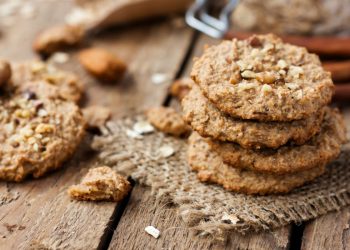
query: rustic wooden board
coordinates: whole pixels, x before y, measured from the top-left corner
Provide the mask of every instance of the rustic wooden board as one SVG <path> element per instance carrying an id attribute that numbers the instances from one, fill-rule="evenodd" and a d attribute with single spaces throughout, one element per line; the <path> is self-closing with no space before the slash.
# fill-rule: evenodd
<path id="1" fill-rule="evenodd" d="M 289 240 L 291 231 L 291 227 L 286 227 L 271 233 L 253 234 L 244 236 L 234 233 L 224 242 L 214 242 L 209 239 L 193 236 L 188 228 L 178 216 L 175 207 L 157 204 L 152 196 L 149 188 L 141 187 L 137 185 L 133 191 L 130 200 L 114 234 L 110 245 L 110 249 L 202 249 L 287 249 L 289 245 Z M 192 66 L 192 58 L 201 54 L 205 44 L 213 44 L 219 41 L 203 35 L 200 35 L 190 56 L 187 64 L 181 77 L 188 76 Z M 149 225 L 153 225 L 161 230 L 162 234 L 159 239 L 155 239 L 145 234 L 144 228 Z M 171 107 L 179 108 L 177 100 L 171 100 Z"/>
<path id="2" fill-rule="evenodd" d="M 67 187 L 72 184 L 78 182 L 79 178 L 95 163 L 86 157 L 93 154 L 83 150 L 80 155 L 75 157 L 64 169 L 39 180 L 29 180 L 20 184 L 0 182 L 0 249 L 26 249 L 30 248 L 65 249 L 94 249 L 104 244 L 101 240 L 105 233 L 111 230 L 108 226 L 114 212 L 117 207 L 116 203 L 99 203 L 77 202 L 71 201 L 66 193 Z M 106 48 L 117 54 L 129 64 L 129 72 L 123 82 L 117 85 L 102 85 L 86 75 L 73 56 L 68 64 L 62 66 L 80 74 L 87 86 L 85 105 L 100 104 L 111 108 L 115 119 L 125 114 L 153 105 L 160 106 L 165 97 L 168 84 L 175 75 L 181 63 L 192 38 L 193 32 L 186 28 L 175 25 L 170 21 L 163 21 L 156 23 L 152 23 L 125 28 L 116 29 L 101 35 L 90 43 Z M 20 23 L 5 32 L 1 42 L 0 56 L 7 58 L 18 60 L 28 59 L 33 57 L 29 44 L 37 31 L 43 28 L 39 24 L 49 26 L 46 16 L 58 23 L 67 11 L 68 1 L 47 2 L 50 6 L 42 1 L 37 1 L 39 12 L 37 17 L 40 21 L 34 20 L 27 25 Z M 156 72 L 169 74 L 169 82 L 159 85 L 154 85 L 151 80 L 151 76 Z M 50 18 L 56 12 L 60 18 Z"/>

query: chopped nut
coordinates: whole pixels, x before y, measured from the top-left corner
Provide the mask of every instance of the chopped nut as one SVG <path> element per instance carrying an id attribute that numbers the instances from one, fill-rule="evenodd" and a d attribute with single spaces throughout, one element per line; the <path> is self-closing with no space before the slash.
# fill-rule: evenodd
<path id="1" fill-rule="evenodd" d="M 55 128 L 54 127 L 54 126 L 50 124 L 46 124 L 42 123 L 40 124 L 36 127 L 35 132 L 38 133 L 42 134 L 45 133 L 49 133 L 53 132 Z"/>
<path id="2" fill-rule="evenodd" d="M 262 73 L 257 73 L 256 75 L 256 79 L 261 82 L 264 83 L 270 84 L 274 83 L 277 79 L 277 78 L 275 74 L 276 73 L 270 72 L 260 72 Z"/>
<path id="3" fill-rule="evenodd" d="M 260 40 L 257 36 L 254 36 L 249 39 L 249 44 L 253 47 L 261 47 L 262 45 L 262 44 Z"/>
<path id="4" fill-rule="evenodd" d="M 292 90 L 296 90 L 295 89 L 299 88 L 299 85 L 298 85 L 294 83 L 287 83 L 284 85 L 288 86 L 286 87 Z"/>
<path id="5" fill-rule="evenodd" d="M 37 52 L 46 56 L 66 48 L 78 45 L 81 41 L 83 37 L 83 31 L 80 27 L 76 26 L 66 25 L 58 26 L 50 28 L 38 35 L 33 44 L 33 49 Z"/>
<path id="6" fill-rule="evenodd" d="M 33 146 L 34 151 L 38 152 L 39 150 L 39 146 L 36 142 Z"/>
<path id="7" fill-rule="evenodd" d="M 250 83 L 242 82 L 238 84 L 239 90 L 245 90 L 252 89 L 257 87 L 257 84 L 255 83 Z"/>
<path id="8" fill-rule="evenodd" d="M 272 90 L 273 90 L 271 86 L 267 84 L 264 84 L 261 89 L 263 92 L 264 93 L 272 92 Z"/>
<path id="9" fill-rule="evenodd" d="M 152 226 L 147 226 L 145 229 L 146 232 L 155 238 L 158 238 L 160 235 L 160 231 L 156 228 Z"/>
<path id="10" fill-rule="evenodd" d="M 292 66 L 294 65 L 290 66 L 288 73 L 290 75 L 295 78 L 299 78 L 301 74 L 302 75 L 304 73 L 303 68 L 298 66 Z"/>
<path id="11" fill-rule="evenodd" d="M 83 50 L 79 54 L 79 60 L 83 67 L 91 74 L 102 81 L 113 82 L 120 80 L 123 77 L 127 67 L 125 63 L 117 57 L 105 50 L 100 48 L 92 48 Z"/>
<path id="12" fill-rule="evenodd" d="M 277 65 L 280 69 L 284 69 L 288 67 L 288 65 L 285 60 L 281 59 L 279 61 L 278 59 Z"/>
<path id="13" fill-rule="evenodd" d="M 38 110 L 38 114 L 40 117 L 44 117 L 48 115 L 48 112 L 44 109 L 40 109 Z"/>
<path id="14" fill-rule="evenodd" d="M 118 202 L 125 198 L 129 192 L 131 188 L 130 183 L 126 179 L 126 178 L 118 174 L 112 169 L 106 166 L 90 169 L 86 175 L 82 179 L 81 183 L 77 185 L 74 185 L 69 188 L 68 193 L 72 198 L 77 200 L 98 201 L 114 201 Z"/>
<path id="15" fill-rule="evenodd" d="M 246 70 L 242 72 L 241 75 L 244 79 L 245 78 L 251 79 L 256 78 L 256 73 L 252 71 L 248 70 Z"/>
<path id="16" fill-rule="evenodd" d="M 4 86 L 10 79 L 12 74 L 11 68 L 10 64 L 6 61 L 2 60 L 0 60 L 0 87 Z"/>

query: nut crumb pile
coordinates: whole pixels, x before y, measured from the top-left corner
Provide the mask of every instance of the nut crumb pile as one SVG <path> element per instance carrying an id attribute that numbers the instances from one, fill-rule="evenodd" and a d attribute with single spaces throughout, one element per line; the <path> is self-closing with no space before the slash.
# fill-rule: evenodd
<path id="1" fill-rule="evenodd" d="M 184 118 L 194 131 L 189 139 L 188 161 L 193 171 L 197 171 L 199 180 L 218 184 L 229 190 L 252 194 L 286 193 L 323 174 L 328 163 L 338 157 L 343 143 L 345 143 L 346 133 L 343 118 L 337 109 L 328 107 L 334 87 L 329 73 L 323 69 L 317 56 L 309 53 L 304 48 L 284 43 L 276 36 L 270 35 L 255 35 L 245 40 L 224 41 L 220 44 L 206 48 L 202 56 L 196 59 L 192 70 L 191 77 L 195 83 L 188 94 L 182 100 Z"/>

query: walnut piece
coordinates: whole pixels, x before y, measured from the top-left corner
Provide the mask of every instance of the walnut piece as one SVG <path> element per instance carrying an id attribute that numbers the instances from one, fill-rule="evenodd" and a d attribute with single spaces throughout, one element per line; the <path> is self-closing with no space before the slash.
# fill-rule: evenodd
<path id="1" fill-rule="evenodd" d="M 60 26 L 56 26 L 45 30 L 37 36 L 33 44 L 33 49 L 38 53 L 47 56 L 53 53 L 69 47 L 76 46 L 82 41 L 83 37 L 83 31 L 80 27 L 76 26 L 66 25 L 62 25 Z"/>
<path id="2" fill-rule="evenodd" d="M 152 108 L 147 111 L 147 117 L 149 122 L 155 127 L 162 132 L 176 136 L 180 136 L 188 133 L 190 130 L 189 126 L 187 125 L 179 113 L 176 112 L 173 108 L 167 107 L 155 107 L 157 108 Z"/>
<path id="3" fill-rule="evenodd" d="M 7 61 L 3 60 L 0 60 L 0 87 L 4 86 L 10 79 L 12 74 L 11 66 L 10 65 Z"/>
<path id="4" fill-rule="evenodd" d="M 82 65 L 85 69 L 87 71 L 95 77 L 103 81 L 114 82 L 119 80 L 123 77 L 126 70 L 127 66 L 123 61 L 109 52 L 101 48 L 91 48 L 83 50 L 79 53 L 79 60 Z"/>
<path id="5" fill-rule="evenodd" d="M 82 179 L 80 184 L 71 186 L 68 191 L 68 193 L 72 198 L 77 200 L 94 201 L 113 201 L 118 202 L 125 198 L 129 192 L 131 188 L 130 183 L 126 179 L 126 178 L 118 174 L 113 170 L 109 167 L 105 166 L 101 166 L 96 168 L 90 169 L 86 175 Z"/>

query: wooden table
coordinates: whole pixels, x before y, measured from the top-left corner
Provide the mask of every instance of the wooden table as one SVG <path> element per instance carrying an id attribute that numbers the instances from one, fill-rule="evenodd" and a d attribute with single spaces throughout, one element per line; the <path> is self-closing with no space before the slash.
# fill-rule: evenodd
<path id="1" fill-rule="evenodd" d="M 323 216 L 315 220 L 299 225 L 290 225 L 276 231 L 243 236 L 235 233 L 225 242 L 214 243 L 207 239 L 192 236 L 189 230 L 177 216 L 175 206 L 157 204 L 151 194 L 149 188 L 135 184 L 129 197 L 120 203 L 100 203 L 71 201 L 66 193 L 67 187 L 78 182 L 82 175 L 92 163 L 88 157 L 83 160 L 71 160 L 66 167 L 39 180 L 30 180 L 19 184 L 0 182 L 0 249 L 156 249 L 330 249 L 350 249 L 350 208 Z M 118 119 L 122 115 L 152 106 L 177 104 L 168 96 L 167 90 L 172 80 L 187 75 L 191 67 L 193 56 L 200 53 L 204 44 L 217 42 L 186 27 L 181 19 L 177 19 L 158 20 L 110 30 L 88 41 L 87 46 L 93 45 L 106 48 L 118 55 L 128 63 L 129 72 L 124 81 L 117 85 L 102 85 L 86 74 L 77 62 L 75 56 L 76 51 L 71 51 L 71 60 L 64 67 L 79 74 L 86 84 L 87 92 L 84 105 L 98 104 L 111 107 L 114 119 Z M 61 22 L 72 5 L 69 0 L 53 1 L 35 0 L 37 15 L 31 20 L 19 18 L 11 27 L 4 29 L 0 38 L 0 56 L 13 61 L 19 61 L 36 57 L 31 50 L 31 42 L 38 31 Z M 159 85 L 152 84 L 151 77 L 155 73 L 167 74 L 172 79 L 167 83 Z M 145 233 L 144 228 L 149 225 L 153 225 L 160 229 L 161 235 L 160 239 L 155 239 Z M 350 120 L 349 107 L 345 106 L 343 110 L 349 124 Z"/>

